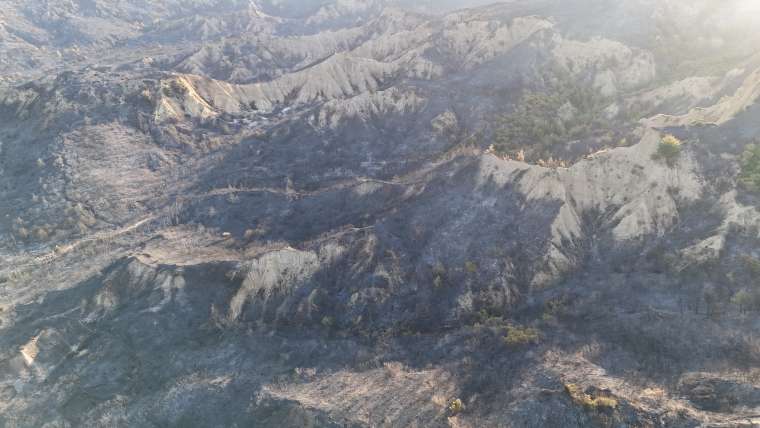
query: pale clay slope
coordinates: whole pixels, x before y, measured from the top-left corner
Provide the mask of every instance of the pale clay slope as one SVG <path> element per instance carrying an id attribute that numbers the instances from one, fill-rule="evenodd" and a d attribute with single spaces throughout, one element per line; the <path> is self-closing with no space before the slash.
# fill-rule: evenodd
<path id="1" fill-rule="evenodd" d="M 308 67 L 336 53 L 350 51 L 368 40 L 372 40 L 380 35 L 408 33 L 420 24 L 419 20 L 411 18 L 406 14 L 391 10 L 387 10 L 367 25 L 323 31 L 313 34 L 278 37 L 266 34 L 248 33 L 241 38 L 206 44 L 183 60 L 175 69 L 184 73 L 205 75 L 207 69 L 221 66 L 243 68 L 236 72 L 250 74 L 253 63 L 271 67 L 276 76 Z M 226 56 L 231 50 L 237 57 L 228 62 Z"/>
<path id="2" fill-rule="evenodd" d="M 179 75 L 175 80 L 187 89 L 185 95 L 179 100 L 161 95 L 155 117 L 160 121 L 169 118 L 183 117 L 185 113 L 193 117 L 205 118 L 216 115 L 220 111 L 237 113 L 254 103 L 255 109 L 264 112 L 271 112 L 275 107 L 288 101 L 290 105 L 303 105 L 319 100 L 345 98 L 365 92 L 377 90 L 382 82 L 400 69 L 399 65 L 383 63 L 367 59 L 354 58 L 341 53 L 331 57 L 321 63 L 302 71 L 286 75 L 269 82 L 246 85 L 236 85 L 192 75 Z"/>
<path id="3" fill-rule="evenodd" d="M 717 125 L 721 125 L 729 121 L 754 104 L 760 97 L 760 67 L 758 69 L 748 74 L 743 83 L 734 94 L 723 98 L 718 103 L 706 108 L 694 108 L 684 115 L 679 116 L 659 115 L 643 122 L 648 126 L 661 129 L 671 127 L 678 127 L 701 124 Z"/>
<path id="4" fill-rule="evenodd" d="M 465 68 L 500 55 L 548 28 L 538 20 L 527 19 L 524 26 L 516 21 L 504 26 L 493 22 L 451 23 L 444 32 L 446 38 L 434 40 L 440 33 L 427 29 L 407 31 L 368 43 L 350 53 L 340 39 L 313 57 L 295 47 L 293 51 L 305 63 L 334 54 L 319 65 L 257 85 L 233 85 L 189 75 L 179 75 L 165 81 L 160 95 L 155 95 L 157 120 L 181 119 L 186 115 L 210 120 L 223 112 L 238 112 L 254 105 L 261 110 L 304 105 L 326 100 L 309 118 L 313 127 L 336 128 L 350 119 L 370 122 L 375 117 L 423 110 L 428 100 L 413 91 L 396 86 L 384 89 L 385 77 L 401 73 L 430 79 L 443 72 L 442 65 L 424 57 L 425 50 L 434 46 L 459 59 Z M 547 268 L 532 278 L 534 286 L 549 283 L 578 265 L 567 252 L 567 241 L 595 240 L 584 233 L 584 216 L 607 211 L 606 223 L 619 243 L 652 235 L 663 236 L 679 218 L 678 206 L 699 199 L 705 189 L 698 176 L 696 163 L 687 152 L 673 169 L 650 158 L 663 134 L 644 127 L 638 145 L 599 153 L 569 168 L 549 169 L 487 155 L 480 156 L 480 185 L 514 185 L 529 205 L 557 201 L 560 209 L 551 222 L 551 244 L 543 256 Z M 447 398 L 461 396 L 461 379 L 439 367 L 410 368 L 389 366 L 364 370 L 341 369 L 308 375 L 306 381 L 266 383 L 255 400 L 293 400 L 303 407 L 317 409 L 341 419 L 369 424 L 377 414 L 387 417 L 395 424 L 405 426 L 443 414 Z M 235 323 L 245 317 L 247 305 L 276 306 L 278 314 L 291 314 L 293 304 L 310 319 L 317 309 L 313 299 L 285 298 L 346 251 L 343 247 L 326 245 L 318 249 L 278 248 L 254 256 L 230 253 L 213 255 L 221 260 L 239 262 L 242 283 L 223 304 L 221 321 Z M 59 319 L 78 316 L 85 329 L 131 300 L 126 292 L 154 289 L 144 315 L 169 311 L 169 303 L 178 303 L 178 313 L 193 311 L 183 271 L 173 265 L 182 248 L 172 248 L 171 256 L 144 261 L 139 257 L 124 268 L 131 281 L 124 287 L 108 286 Z M 5 350 L 16 355 L 7 364 L 16 384 L 3 383 L 0 393 L 0 413 L 35 413 L 33 408 L 9 408 L 24 405 L 22 400 L 6 401 L 3 394 L 30 393 L 45 389 L 53 396 L 62 394 L 52 375 L 70 359 L 91 359 L 85 341 L 72 341 L 63 327 L 53 326 L 24 336 L 22 347 Z M 647 55 L 602 39 L 580 42 L 553 37 L 556 58 L 576 77 L 598 66 L 601 70 L 594 78 L 595 86 L 610 95 L 633 90 L 653 77 L 654 67 Z M 586 386 L 606 387 L 635 404 L 640 398 L 629 391 L 642 391 L 589 361 L 573 358 L 546 358 L 545 370 L 557 379 Z M 236 376 L 198 372 L 179 379 L 148 399 L 167 409 L 180 408 L 203 390 L 223 390 Z M 759 224 L 760 216 L 754 208 L 741 206 L 731 192 L 721 202 L 728 215 L 715 235 L 685 251 L 686 259 L 719 255 L 731 224 Z M 515 397 L 505 397 L 486 424 L 449 419 L 451 426 L 498 425 L 509 417 L 514 422 L 521 398 L 532 402 L 539 393 L 532 373 L 505 373 L 516 378 Z M 127 163 L 115 170 L 120 199 L 137 199 L 142 182 L 123 188 L 136 169 L 149 183 L 153 178 L 142 163 Z M 747 85 L 714 114 L 721 120 L 749 104 L 756 87 Z M 706 80 L 695 80 L 673 88 L 663 96 L 702 99 L 708 90 Z M 447 111 L 434 118 L 432 126 L 441 135 L 451 135 L 459 124 L 455 113 Z M 103 166 L 83 172 L 81 187 L 93 186 L 111 170 Z M 83 149 L 100 142 L 73 133 L 68 138 Z M 668 395 L 647 408 L 653 415 L 661 412 L 674 398 Z M 150 148 L 140 140 L 122 150 L 148 154 Z M 207 263 L 211 258 L 194 252 L 187 265 Z M 356 187 L 357 194 L 383 189 L 378 183 Z M 96 150 L 92 156 L 119 164 L 121 152 L 109 158 Z M 212 350 L 220 360 L 233 361 L 223 348 Z M 74 106 L 51 103 L 46 112 Z M 101 406 L 115 408 L 120 406 L 117 398 Z M 100 425 L 118 425 L 117 420 L 101 419 Z M 106 364 L 104 377 L 117 371 Z M 120 130 L 109 130 L 108 135 L 119 136 Z M 492 199 L 510 196 L 506 190 Z M 463 212 L 462 221 L 474 220 Z M 471 299 L 461 305 L 473 307 Z"/>
<path id="5" fill-rule="evenodd" d="M 751 230 L 754 228 L 760 228 L 760 211 L 754 207 L 741 204 L 737 199 L 737 190 L 732 190 L 724 195 L 720 200 L 721 209 L 725 216 L 721 224 L 713 233 L 713 235 L 686 248 L 681 251 L 683 259 L 679 267 L 682 269 L 696 263 L 719 259 L 722 252 L 726 247 L 727 239 L 732 227 L 737 226 L 745 230 Z M 760 233 L 756 236 L 760 239 Z"/>
<path id="6" fill-rule="evenodd" d="M 679 112 L 686 112 L 700 105 L 713 99 L 719 92 L 722 86 L 720 78 L 715 77 L 688 77 L 665 86 L 659 87 L 637 95 L 627 100 L 628 107 L 635 107 L 636 104 L 660 108 L 664 105 L 667 105 Z"/>
<path id="7" fill-rule="evenodd" d="M 393 76 L 403 76 L 426 79 L 431 79 L 441 75 L 442 67 L 423 57 L 424 52 L 433 45 L 434 32 L 428 28 L 421 28 L 412 32 L 406 31 L 393 35 L 378 37 L 367 42 L 350 52 L 338 52 L 311 67 L 282 76 L 270 81 L 244 85 L 236 85 L 197 76 L 178 76 L 176 80 L 188 89 L 185 100 L 173 100 L 162 96 L 158 103 L 156 119 L 175 118 L 189 114 L 194 117 L 207 118 L 215 115 L 215 111 L 240 112 L 242 107 L 254 103 L 257 110 L 270 113 L 277 105 L 285 104 L 295 106 L 307 104 L 320 100 L 342 99 L 377 90 L 384 81 Z M 461 58 L 465 67 L 472 67 L 510 50 L 540 30 L 552 27 L 548 21 L 536 18 L 518 18 L 508 25 L 495 22 L 475 22 L 459 23 L 445 29 L 442 34 L 445 48 Z M 291 54 L 296 56 L 304 54 L 295 45 Z M 328 44 L 326 54 L 339 46 Z"/>
<path id="8" fill-rule="evenodd" d="M 463 22 L 455 20 L 448 21 L 441 35 L 443 39 L 442 43 L 449 51 L 462 60 L 466 70 L 509 51 L 539 31 L 552 28 L 553 24 L 545 19 L 534 17 L 521 17 L 513 19 L 510 23 L 504 24 L 498 21 L 491 21 L 471 20 Z"/>
<path id="9" fill-rule="evenodd" d="M 237 321 L 241 315 L 245 304 L 250 300 L 256 299 L 258 303 L 266 306 L 270 297 L 274 295 L 286 295 L 299 286 L 319 269 L 321 262 L 329 262 L 329 260 L 320 260 L 317 254 L 309 251 L 301 251 L 289 248 L 268 253 L 245 263 L 241 268 L 240 274 L 245 278 L 240 288 L 231 300 L 228 318 L 231 322 Z"/>
<path id="10" fill-rule="evenodd" d="M 356 119 L 367 122 L 373 118 L 396 114 L 412 113 L 423 108 L 427 100 L 412 91 L 402 91 L 396 88 L 391 88 L 387 90 L 361 94 L 355 97 L 344 100 L 331 100 L 320 107 L 319 111 L 312 114 L 309 120 L 312 125 L 319 128 L 325 128 L 336 129 L 347 120 Z"/>
<path id="11" fill-rule="evenodd" d="M 174 80 L 186 89 L 184 96 L 177 94 L 167 97 L 161 94 L 157 102 L 156 118 L 159 122 L 168 119 L 185 117 L 210 118 L 221 112 L 237 113 L 252 106 L 259 112 L 268 113 L 278 107 L 307 105 L 320 101 L 334 102 L 377 90 L 393 78 L 404 77 L 431 80 L 444 74 L 444 66 L 427 57 L 427 52 L 436 49 L 456 58 L 456 63 L 465 70 L 507 53 L 539 32 L 553 29 L 549 21 L 533 17 L 515 19 L 508 23 L 475 20 L 448 22 L 440 32 L 429 25 L 371 39 L 350 51 L 340 51 L 309 67 L 268 81 L 251 84 L 238 85 L 193 75 L 177 75 Z M 598 39 L 587 42 L 570 41 L 554 35 L 552 53 L 559 64 L 564 65 L 570 74 L 580 76 L 595 70 L 594 85 L 608 95 L 631 90 L 654 79 L 655 69 L 651 55 L 636 51 L 611 41 Z M 325 53 L 337 50 L 340 46 L 328 44 Z M 299 56 L 304 54 L 295 47 L 292 55 Z M 394 110 L 403 111 L 406 106 L 398 105 Z"/>
<path id="12" fill-rule="evenodd" d="M 336 127 L 341 121 L 351 118 L 367 120 L 374 115 L 391 112 L 402 113 L 421 108 L 425 102 L 416 95 L 394 89 L 376 91 L 386 77 L 400 72 L 421 59 L 408 51 L 411 46 L 434 36 L 431 28 L 422 29 L 372 40 L 349 53 L 339 53 L 314 66 L 271 81 L 248 85 L 235 85 L 191 75 L 179 75 L 164 84 L 167 88 L 178 87 L 185 93 L 180 97 L 160 94 L 156 102 L 156 119 L 179 118 L 187 114 L 194 117 L 211 118 L 223 111 L 237 113 L 253 102 L 258 110 L 267 111 L 279 103 L 307 104 L 322 98 L 330 99 L 311 120 L 318 127 Z M 573 239 L 581 236 L 579 212 L 594 208 L 603 211 L 610 206 L 621 206 L 615 218 L 614 236 L 622 241 L 653 233 L 660 234 L 672 224 L 677 213 L 674 200 L 666 190 L 673 185 L 681 188 L 680 198 L 696 199 L 700 190 L 691 161 L 687 158 L 674 170 L 650 161 L 649 157 L 659 138 L 656 132 L 647 132 L 642 143 L 634 148 L 614 150 L 568 169 L 546 170 L 506 160 L 511 170 L 530 169 L 522 182 L 528 197 L 538 199 L 548 196 L 565 202 L 553 227 L 554 241 L 551 257 L 560 271 L 564 257 L 558 249 L 563 238 Z M 603 65 L 613 59 L 614 66 L 599 74 L 595 82 L 604 91 L 615 94 L 620 88 L 631 89 L 653 78 L 654 69 L 651 56 L 607 40 L 595 39 L 588 42 L 570 41 L 554 35 L 554 57 L 572 72 Z M 537 32 L 551 28 L 551 22 L 535 18 L 518 18 L 507 24 L 474 20 L 466 21 L 449 17 L 445 27 L 443 45 L 464 60 L 464 65 L 472 65 L 508 51 Z M 736 94 L 712 109 L 724 118 L 756 99 L 759 79 L 754 73 Z M 620 177 L 620 181 L 605 184 L 595 178 L 610 174 Z M 630 165 L 643 166 L 640 173 L 632 175 Z M 368 57 L 392 60 L 388 64 Z M 343 47 L 328 44 L 328 50 Z M 343 36 L 335 38 L 340 45 Z M 429 46 L 423 43 L 420 51 Z"/>
<path id="13" fill-rule="evenodd" d="M 533 279 L 534 284 L 543 284 L 552 281 L 572 268 L 574 264 L 562 253 L 563 241 L 583 239 L 582 214 L 595 211 L 604 212 L 614 208 L 614 215 L 610 216 L 608 221 L 616 225 L 612 230 L 613 238 L 622 242 L 650 235 L 662 236 L 678 218 L 677 203 L 669 189 L 679 188 L 678 198 L 682 201 L 696 200 L 700 197 L 703 187 L 698 177 L 694 161 L 688 157 L 682 158 L 674 169 L 661 162 L 654 162 L 651 158 L 662 136 L 658 131 L 646 130 L 640 143 L 631 147 L 614 149 L 597 155 L 592 159 L 583 160 L 569 168 L 550 169 L 511 160 L 503 160 L 490 154 L 482 158 L 481 179 L 484 184 L 490 179 L 501 185 L 512 182 L 514 177 L 521 176 L 517 185 L 528 201 L 556 200 L 561 202 L 561 208 L 552 225 L 552 244 L 546 257 L 548 269 Z M 602 177 L 614 177 L 607 180 Z"/>
<path id="14" fill-rule="evenodd" d="M 318 25 L 342 18 L 348 15 L 365 13 L 369 11 L 376 6 L 375 2 L 368 0 L 337 0 L 331 4 L 327 4 L 322 7 L 305 21 L 307 25 Z"/>
<path id="15" fill-rule="evenodd" d="M 668 189 L 678 188 L 681 201 L 698 200 L 702 190 L 693 161 L 686 156 L 675 169 L 653 161 L 651 157 L 661 136 L 657 131 L 644 131 L 642 142 L 634 147 L 611 150 L 567 169 L 549 170 L 516 162 L 487 157 L 483 159 L 485 171 L 495 166 L 504 184 L 517 171 L 528 170 L 519 184 L 529 200 L 549 197 L 564 202 L 553 227 L 553 244 L 547 257 L 550 270 L 547 277 L 536 281 L 549 280 L 572 266 L 560 250 L 563 240 L 581 238 L 581 213 L 596 210 L 603 212 L 612 207 L 619 207 L 610 221 L 614 222 L 613 237 L 622 241 L 653 234 L 661 235 L 676 221 L 678 214 L 675 198 Z M 311 118 L 312 125 L 335 128 L 343 119 L 356 118 L 366 120 L 374 114 L 386 112 L 403 112 L 420 108 L 424 102 L 414 95 L 391 90 L 375 92 L 383 81 L 384 76 L 401 72 L 402 59 L 408 57 L 410 45 L 431 38 L 435 31 L 423 28 L 416 31 L 373 40 L 347 54 L 338 54 L 309 69 L 267 82 L 251 85 L 232 85 L 192 76 L 177 76 L 178 81 L 189 87 L 183 103 L 167 99 L 172 108 L 158 114 L 172 116 L 179 110 L 200 117 L 211 117 L 218 111 L 239 111 L 240 107 L 252 101 L 265 112 L 280 103 L 307 104 L 323 97 L 332 99 Z M 601 39 L 582 42 L 564 39 L 556 35 L 552 39 L 554 58 L 572 74 L 580 74 L 589 69 L 601 69 L 593 83 L 607 95 L 632 90 L 651 81 L 656 71 L 651 54 L 626 47 L 617 42 Z M 552 28 L 551 22 L 534 18 L 515 19 L 507 25 L 482 21 L 466 21 L 450 16 L 438 44 L 462 59 L 464 66 L 470 66 L 507 52 L 537 32 Z M 694 98 L 704 98 L 702 80 L 693 82 L 699 87 L 690 91 L 691 81 L 675 86 L 668 92 L 692 92 Z M 744 88 L 737 95 L 744 104 L 757 97 Z M 369 56 L 380 59 L 391 59 L 390 64 L 356 57 Z M 598 180 L 603 176 L 617 177 L 617 180 Z M 423 43 L 420 52 L 429 47 Z"/>
<path id="16" fill-rule="evenodd" d="M 585 42 L 566 39 L 556 34 L 554 38 L 555 47 L 552 52 L 554 56 L 572 75 L 576 75 L 592 68 L 602 70 L 594 77 L 593 84 L 604 96 L 612 96 L 635 89 L 653 81 L 656 75 L 656 69 L 653 54 L 629 47 L 619 42 L 598 38 Z"/>
<path id="17" fill-rule="evenodd" d="M 511 160 L 505 160 L 490 154 L 481 155 L 479 168 L 481 185 L 493 182 L 501 186 L 514 183 L 528 201 L 558 201 L 561 206 L 551 226 L 552 236 L 548 252 L 544 255 L 547 268 L 533 278 L 534 285 L 550 283 L 573 268 L 573 263 L 563 252 L 566 243 L 587 238 L 582 229 L 583 215 L 594 212 L 612 212 L 607 221 L 612 226 L 613 237 L 621 243 L 651 235 L 663 236 L 678 219 L 677 204 L 699 199 L 703 190 L 694 161 L 689 157 L 683 157 L 673 169 L 664 163 L 652 161 L 651 157 L 663 135 L 654 130 L 646 130 L 640 143 L 632 147 L 615 149 L 596 155 L 569 168 L 550 169 Z M 231 320 L 237 319 L 246 301 L 255 295 L 287 294 L 286 290 L 278 289 L 286 284 L 294 286 L 309 278 L 321 266 L 329 265 L 339 249 L 322 248 L 326 253 L 321 255 L 290 249 L 277 250 L 255 258 L 240 271 L 246 280 L 231 303 L 229 316 Z M 680 189 L 676 197 L 671 191 L 672 187 Z M 615 180 L 600 180 L 599 177 L 615 177 Z"/>
<path id="18" fill-rule="evenodd" d="M 259 394 L 264 397 L 272 397 L 285 400 L 295 400 L 307 407 L 323 409 L 338 420 L 345 420 L 368 425 L 376 423 L 381 418 L 393 421 L 396 426 L 417 426 L 421 420 L 430 420 L 432 415 L 440 415 L 440 409 L 445 407 L 450 397 L 457 396 L 458 392 L 454 376 L 443 369 L 432 369 L 412 370 L 399 363 L 386 363 L 386 367 L 359 372 L 343 370 L 327 374 L 315 373 L 309 381 L 294 385 L 266 385 Z M 377 398 L 378 391 L 384 391 L 384 395 L 404 397 L 393 401 Z M 455 420 L 451 420 L 452 426 L 458 426 Z"/>

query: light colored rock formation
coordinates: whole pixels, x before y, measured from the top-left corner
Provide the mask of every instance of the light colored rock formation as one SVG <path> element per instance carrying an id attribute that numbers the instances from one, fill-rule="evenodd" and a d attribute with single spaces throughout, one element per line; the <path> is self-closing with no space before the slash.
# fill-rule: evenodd
<path id="1" fill-rule="evenodd" d="M 672 84 L 657 88 L 629 98 L 627 101 L 629 107 L 642 106 L 646 108 L 662 108 L 662 106 L 669 106 L 669 110 L 686 112 L 704 103 L 709 101 L 719 93 L 721 87 L 719 78 L 713 77 L 691 77 L 674 82 Z"/>
<path id="2" fill-rule="evenodd" d="M 682 158 L 673 169 L 662 162 L 654 162 L 651 158 L 663 135 L 653 130 L 646 130 L 643 135 L 641 142 L 631 147 L 613 149 L 584 160 L 568 168 L 550 169 L 487 155 L 481 159 L 482 180 L 490 179 L 501 185 L 513 183 L 522 191 L 528 201 L 556 201 L 562 204 L 552 226 L 551 245 L 546 256 L 547 269 L 534 278 L 534 284 L 543 284 L 574 268 L 574 263 L 561 251 L 567 242 L 597 238 L 585 235 L 582 223 L 591 216 L 601 219 L 604 228 L 610 228 L 613 238 L 621 242 L 652 236 L 663 236 L 678 219 L 679 215 L 677 201 L 692 201 L 700 198 L 703 187 L 698 177 L 694 161 L 688 157 Z M 678 189 L 678 195 L 673 194 L 673 189 Z"/>
<path id="3" fill-rule="evenodd" d="M 228 317 L 230 321 L 235 321 L 241 316 L 245 304 L 251 299 L 255 299 L 266 305 L 268 300 L 272 297 L 286 295 L 310 277 L 319 267 L 319 260 L 317 255 L 311 252 L 305 252 L 292 249 L 286 249 L 266 254 L 245 264 L 241 273 L 245 278 L 241 287 L 231 300 Z"/>
<path id="4" fill-rule="evenodd" d="M 283 387 L 276 385 L 267 385 L 262 389 L 259 399 L 295 400 L 307 406 L 323 409 L 337 420 L 350 420 L 356 423 L 371 425 L 379 419 L 378 415 L 394 420 L 398 425 L 413 426 L 422 414 L 426 420 L 445 417 L 445 407 L 450 399 L 457 395 L 457 387 L 451 374 L 439 369 L 414 370 L 406 368 L 400 363 L 387 362 L 383 367 L 362 372 L 338 371 L 334 373 L 323 373 L 315 374 L 299 385 L 291 385 Z M 389 397 L 393 395 L 405 397 L 399 402 L 389 406 L 386 400 L 378 399 L 376 392 L 380 390 L 387 391 Z"/>
<path id="5" fill-rule="evenodd" d="M 494 58 L 509 51 L 536 33 L 540 31 L 552 28 L 552 23 L 548 20 L 536 17 L 524 17 L 516 18 L 506 24 L 499 21 L 485 20 L 477 16 L 471 17 L 463 13 L 449 15 L 443 19 L 444 27 L 440 34 L 439 44 L 450 54 L 459 60 L 465 68 L 470 68 Z"/>
<path id="6" fill-rule="evenodd" d="M 730 297 L 755 290 L 759 214 L 755 196 L 736 184 L 737 155 L 757 133 L 758 66 L 751 36 L 735 50 L 733 28 L 717 31 L 736 2 L 684 1 L 510 1 L 475 10 L 446 13 L 454 2 L 432 3 L 436 16 L 414 15 L 369 1 L 240 0 L 0 1 L 0 71 L 15 70 L 0 99 L 0 426 L 462 426 L 697 426 L 755 419 L 757 373 L 742 371 L 742 381 L 718 371 L 743 369 L 759 358 L 751 309 Z M 551 168 L 507 159 L 487 150 L 501 116 L 518 107 L 530 92 L 565 124 L 581 122 L 544 139 L 543 123 L 529 124 L 538 134 L 519 143 L 524 154 L 534 143 L 562 161 L 540 163 L 571 166 Z M 701 73 L 683 76 L 663 69 L 662 46 L 677 34 L 706 56 L 687 60 L 668 56 L 689 71 L 694 59 Z M 673 165 L 652 157 L 666 132 L 702 139 L 700 147 L 686 142 Z M 699 407 L 705 388 L 738 397 L 738 408 L 706 414 Z M 637 124 L 632 107 L 644 104 L 669 115 Z M 724 311 L 704 317 L 711 291 L 719 291 Z M 584 99 L 570 101 L 547 92 L 557 84 Z M 711 121 L 716 127 L 664 130 L 658 127 Z M 731 70 L 725 78 L 711 77 L 715 59 Z M 582 401 L 600 393 L 609 399 L 603 408 Z M 457 398 L 467 409 L 457 414 L 446 406 Z M 282 10 L 298 2 L 304 10 Z"/>
<path id="7" fill-rule="evenodd" d="M 611 96 L 640 87 L 654 80 L 656 73 L 654 59 L 651 53 L 630 47 L 616 41 L 598 38 L 587 41 L 581 41 L 566 39 L 559 35 L 555 35 L 553 41 L 555 46 L 552 51 L 555 59 L 573 75 L 580 78 L 591 70 L 594 70 L 593 86 L 606 96 Z"/>
<path id="8" fill-rule="evenodd" d="M 337 128 L 343 122 L 350 119 L 356 119 L 364 121 L 369 121 L 374 118 L 415 112 L 425 105 L 425 99 L 412 92 L 404 92 L 396 88 L 392 88 L 387 90 L 361 94 L 345 100 L 333 100 L 326 103 L 314 114 L 310 120 L 313 125 L 319 127 Z"/>
<path id="9" fill-rule="evenodd" d="M 170 99 L 160 97 L 156 113 L 160 119 L 168 117 L 183 118 L 185 114 L 201 119 L 209 118 L 220 112 L 238 113 L 244 110 L 257 110 L 263 112 L 270 112 L 278 106 L 298 106 L 333 99 L 346 98 L 378 89 L 380 84 L 400 70 L 400 64 L 381 63 L 373 60 L 351 57 L 345 54 L 337 54 L 306 70 L 285 75 L 272 81 L 245 85 L 237 85 L 193 75 L 178 75 L 164 84 L 179 89 L 179 94 L 172 94 Z"/>
<path id="10" fill-rule="evenodd" d="M 338 0 L 331 4 L 327 4 L 322 7 L 305 21 L 307 25 L 321 25 L 349 16 L 361 15 L 368 12 L 377 7 L 377 3 L 372 0 Z"/>
<path id="11" fill-rule="evenodd" d="M 709 107 L 699 108 L 695 108 L 691 110 L 686 114 L 679 116 L 663 115 L 665 114 L 658 115 L 646 121 L 646 125 L 656 128 L 663 128 L 696 125 L 721 125 L 732 119 L 745 110 L 757 102 L 760 97 L 760 69 L 757 69 L 748 75 L 744 80 L 743 84 L 736 90 L 734 94 L 723 98 L 715 104 Z"/>
<path id="12" fill-rule="evenodd" d="M 447 110 L 434 118 L 431 123 L 432 128 L 438 133 L 442 135 L 455 135 L 459 129 L 459 123 L 456 115 L 452 110 Z"/>

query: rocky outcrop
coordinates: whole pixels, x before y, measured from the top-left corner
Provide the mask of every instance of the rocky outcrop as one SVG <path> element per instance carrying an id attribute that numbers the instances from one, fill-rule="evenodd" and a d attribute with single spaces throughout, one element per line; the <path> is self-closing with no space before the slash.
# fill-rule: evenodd
<path id="1" fill-rule="evenodd" d="M 337 128 L 348 120 L 359 120 L 368 122 L 375 118 L 396 115 L 401 115 L 419 110 L 425 105 L 425 99 L 412 92 L 403 92 L 395 87 L 388 90 L 361 94 L 345 100 L 333 100 L 324 104 L 310 121 L 317 127 Z"/>
<path id="2" fill-rule="evenodd" d="M 757 103 L 760 93 L 760 68 L 748 74 L 741 85 L 732 95 L 724 97 L 712 106 L 692 109 L 686 114 L 679 116 L 659 115 L 654 117 L 646 122 L 648 126 L 659 128 L 713 125 L 720 125 L 724 124 Z"/>
<path id="3" fill-rule="evenodd" d="M 453 14 L 443 18 L 443 28 L 440 34 L 440 38 L 436 38 L 436 47 L 440 49 L 445 53 L 459 59 L 461 65 L 467 69 L 492 59 L 509 51 L 535 34 L 543 30 L 552 28 L 552 24 L 548 20 L 535 17 L 520 17 L 508 22 L 493 21 L 487 20 L 482 17 L 464 12 L 460 14 Z"/>
<path id="4" fill-rule="evenodd" d="M 545 270 L 533 278 L 533 284 L 540 285 L 555 280 L 576 267 L 576 262 L 565 251 L 568 242 L 602 239 L 602 236 L 588 236 L 593 232 L 587 229 L 589 218 L 598 218 L 598 227 L 610 234 L 611 238 L 621 243 L 646 237 L 664 236 L 679 219 L 679 204 L 700 199 L 702 188 L 694 160 L 683 158 L 675 168 L 653 161 L 651 157 L 660 141 L 661 134 L 651 130 L 645 132 L 640 143 L 628 148 L 620 148 L 597 154 L 568 168 L 549 169 L 509 160 L 505 161 L 492 156 L 485 157 L 480 165 L 482 184 L 494 182 L 502 186 L 515 185 L 528 201 L 556 201 L 561 205 L 551 224 L 551 245 L 543 256 Z"/>
<path id="5" fill-rule="evenodd" d="M 321 266 L 319 258 L 313 252 L 304 252 L 292 249 L 285 249 L 266 254 L 242 265 L 239 274 L 244 278 L 240 288 L 231 300 L 228 317 L 230 321 L 237 321 L 243 316 L 243 312 L 246 305 L 262 308 L 258 311 L 251 309 L 247 312 L 259 312 L 261 317 L 274 315 L 274 319 L 278 318 L 278 304 L 272 304 L 276 299 L 292 295 L 295 290 L 304 285 Z M 257 315 L 248 315 L 248 319 L 255 319 Z M 282 308 L 287 314 L 288 308 Z"/>
<path id="6" fill-rule="evenodd" d="M 246 110 L 267 113 L 278 107 L 307 105 L 315 102 L 339 98 L 345 98 L 365 92 L 377 90 L 386 80 L 401 70 L 399 64 L 380 63 L 372 60 L 352 58 L 344 54 L 338 54 L 309 69 L 283 76 L 272 81 L 245 85 L 235 85 L 198 76 L 179 75 L 165 83 L 165 87 L 176 88 L 175 92 L 166 97 L 161 96 L 156 114 L 159 121 L 165 118 L 182 119 L 185 114 L 204 120 L 218 112 L 239 113 Z"/>
<path id="7" fill-rule="evenodd" d="M 648 52 L 630 48 L 616 41 L 601 39 L 596 39 L 585 42 L 565 39 L 556 35 L 553 41 L 554 47 L 552 52 L 557 62 L 577 79 L 582 79 L 590 74 L 593 87 L 599 90 L 602 95 L 610 97 L 636 89 L 644 87 L 656 78 L 656 68 L 653 55 Z"/>
<path id="8" fill-rule="evenodd" d="M 708 373 L 686 373 L 679 381 L 679 392 L 686 398 L 700 408 L 714 412 L 732 412 L 739 403 L 743 406 L 753 407 L 760 404 L 760 391 L 754 386 L 743 383 L 736 379 L 724 378 Z"/>

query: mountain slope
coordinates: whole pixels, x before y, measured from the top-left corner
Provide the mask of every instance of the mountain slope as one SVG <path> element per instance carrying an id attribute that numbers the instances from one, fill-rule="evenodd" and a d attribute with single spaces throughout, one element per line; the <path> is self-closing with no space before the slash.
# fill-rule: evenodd
<path id="1" fill-rule="evenodd" d="M 554 1 L 448 2 L 431 11 L 419 3 L 352 0 L 294 2 L 289 0 L 219 2 L 214 0 L 47 2 L 2 1 L 0 124 L 0 426 L 456 426 L 461 427 L 750 426 L 757 421 L 759 349 L 755 337 L 760 216 L 757 194 L 740 177 L 753 167 L 748 152 L 757 138 L 759 63 L 753 54 L 759 35 L 749 30 L 755 11 L 747 2 Z"/>

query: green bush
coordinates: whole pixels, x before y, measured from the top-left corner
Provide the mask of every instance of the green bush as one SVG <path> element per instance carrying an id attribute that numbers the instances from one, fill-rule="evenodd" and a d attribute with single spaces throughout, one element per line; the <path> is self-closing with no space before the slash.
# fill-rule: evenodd
<path id="1" fill-rule="evenodd" d="M 449 400 L 448 404 L 446 409 L 448 413 L 449 417 L 453 417 L 461 413 L 464 409 L 464 405 L 461 399 L 457 398 Z"/>
<path id="2" fill-rule="evenodd" d="M 753 302 L 753 297 L 747 290 L 743 289 L 733 295 L 731 299 L 731 303 L 738 307 L 741 312 L 747 311 L 751 306 Z"/>
<path id="3" fill-rule="evenodd" d="M 666 135 L 659 143 L 657 150 L 653 156 L 653 159 L 658 160 L 663 160 L 671 167 L 675 165 L 682 151 L 682 141 L 672 135 Z"/>
<path id="4" fill-rule="evenodd" d="M 745 149 L 740 160 L 741 171 L 738 180 L 739 184 L 747 190 L 753 192 L 760 192 L 760 146 L 755 144 L 750 144 Z"/>

